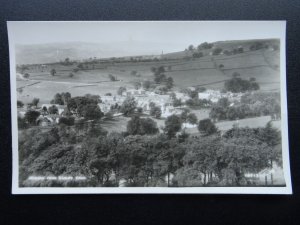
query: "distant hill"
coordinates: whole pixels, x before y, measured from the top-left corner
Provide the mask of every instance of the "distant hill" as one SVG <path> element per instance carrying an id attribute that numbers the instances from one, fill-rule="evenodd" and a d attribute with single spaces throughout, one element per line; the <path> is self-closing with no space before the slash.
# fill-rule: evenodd
<path id="1" fill-rule="evenodd" d="M 66 58 L 70 58 L 72 60 L 79 60 L 92 58 L 96 57 L 99 58 L 120 57 L 136 55 L 160 55 L 163 49 L 166 52 L 178 51 L 182 48 L 179 45 L 167 43 L 158 43 L 130 41 L 123 41 L 125 42 L 107 43 L 89 43 L 79 42 L 57 43 L 44 44 L 32 45 L 17 45 L 16 50 L 16 64 L 41 64 L 57 62 Z"/>
<path id="2" fill-rule="evenodd" d="M 268 47 L 275 46 L 279 46 L 279 39 L 256 39 L 254 40 L 239 40 L 221 41 L 210 43 L 214 46 L 210 49 L 204 49 L 191 51 L 187 50 L 188 49 L 182 51 L 165 54 L 164 53 L 163 58 L 174 59 L 188 57 L 192 57 L 193 53 L 197 52 L 201 52 L 206 56 L 210 54 L 213 50 L 217 48 L 221 48 L 223 51 L 228 50 L 226 51 L 231 51 L 240 47 L 244 49 L 242 50 L 245 52 L 249 51 L 250 47 L 257 43 L 261 43 L 264 46 L 270 46 Z M 197 47 L 196 45 L 195 48 Z"/>

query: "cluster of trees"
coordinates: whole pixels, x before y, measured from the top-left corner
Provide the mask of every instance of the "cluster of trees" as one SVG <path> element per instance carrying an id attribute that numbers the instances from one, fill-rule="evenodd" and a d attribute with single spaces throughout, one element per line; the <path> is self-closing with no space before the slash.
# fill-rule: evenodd
<path id="1" fill-rule="evenodd" d="M 154 76 L 154 82 L 157 84 L 164 84 L 167 90 L 171 89 L 174 85 L 174 82 L 172 77 L 166 77 L 165 73 L 165 69 L 164 66 L 159 66 L 161 67 L 152 67 L 151 70 L 153 72 Z"/>
<path id="2" fill-rule="evenodd" d="M 157 107 L 155 103 L 151 102 L 149 103 L 150 111 L 150 116 L 154 117 L 158 119 L 161 117 L 162 112 L 161 107 L 158 106 Z"/>
<path id="3" fill-rule="evenodd" d="M 261 49 L 268 48 L 268 45 L 267 45 L 262 42 L 256 42 L 250 46 L 249 49 L 251 51 L 260 50 Z"/>
<path id="4" fill-rule="evenodd" d="M 187 50 L 192 51 L 198 50 L 198 51 L 210 49 L 215 45 L 212 43 L 205 42 L 203 43 L 202 43 L 196 47 L 193 45 L 189 45 L 187 49 Z"/>
<path id="5" fill-rule="evenodd" d="M 194 57 L 192 58 L 200 58 L 204 56 L 205 55 L 201 52 L 194 52 L 192 56 Z"/>
<path id="6" fill-rule="evenodd" d="M 69 66 L 74 64 L 74 62 L 69 59 L 71 58 L 65 58 L 65 60 L 60 62 L 60 64 L 65 66 Z"/>
<path id="7" fill-rule="evenodd" d="M 22 108 L 24 105 L 24 103 L 22 101 L 18 100 L 17 101 L 17 106 L 18 108 Z"/>
<path id="8" fill-rule="evenodd" d="M 230 101 L 226 98 L 221 98 L 217 103 L 213 105 L 209 114 L 211 119 L 216 120 L 231 120 L 242 119 L 252 117 L 263 116 L 270 115 L 272 119 L 280 119 L 281 108 L 280 105 L 280 98 L 279 93 L 248 93 L 241 97 L 241 103 L 236 103 L 232 106 L 230 106 Z"/>
<path id="9" fill-rule="evenodd" d="M 67 105 L 69 101 L 71 98 L 71 94 L 68 92 L 63 92 L 61 93 L 57 93 L 54 97 L 50 102 L 51 104 L 66 105 Z"/>
<path id="10" fill-rule="evenodd" d="M 222 53 L 223 49 L 219 47 L 215 48 L 214 48 L 212 52 L 212 55 L 220 55 Z"/>
<path id="11" fill-rule="evenodd" d="M 140 135 L 151 134 L 149 135 L 155 134 L 159 132 L 159 130 L 157 127 L 157 123 L 151 119 L 149 118 L 140 118 L 140 116 L 136 115 L 135 115 L 128 121 L 127 128 L 127 133 L 130 135 Z"/>
<path id="12" fill-rule="evenodd" d="M 203 92 L 207 89 L 204 87 L 197 87 L 195 90 L 187 89 L 182 90 L 184 94 L 185 93 L 191 98 L 187 100 L 186 100 L 185 104 L 190 107 L 208 107 L 212 104 L 210 100 L 203 99 L 199 99 L 198 93 Z"/>
<path id="13" fill-rule="evenodd" d="M 228 131 L 222 137 L 218 133 L 201 138 L 170 138 L 167 134 L 157 134 L 155 127 L 151 122 L 135 116 L 128 126 L 128 134 L 108 133 L 102 129 L 90 123 L 85 123 L 80 126 L 66 126 L 62 124 L 46 132 L 41 132 L 38 128 L 28 129 L 19 136 L 20 186 L 119 186 L 121 179 L 125 186 L 241 186 L 250 184 L 251 180 L 245 179 L 245 172 L 257 173 L 263 169 L 271 167 L 274 161 L 279 162 L 281 157 L 281 150 L 275 146 L 280 146 L 280 133 L 269 124 L 265 127 L 253 129 L 247 128 L 234 128 Z M 33 182 L 26 180 L 30 175 L 79 176 L 87 176 L 87 181 L 39 181 Z M 151 135 L 146 127 L 151 127 Z M 178 118 L 172 117 L 170 121 Z M 145 135 L 137 135 L 142 132 Z"/>
<path id="14" fill-rule="evenodd" d="M 67 103 L 67 107 L 68 111 L 70 114 L 74 114 L 80 117 L 83 117 L 88 120 L 95 120 L 99 119 L 104 115 L 99 107 L 98 103 L 100 103 L 100 99 L 99 96 L 95 95 L 91 95 L 87 94 L 89 95 L 74 97 L 69 99 Z"/>
<path id="15" fill-rule="evenodd" d="M 57 72 L 54 68 L 50 70 L 50 72 L 51 76 L 55 76 L 57 73 Z"/>
<path id="16" fill-rule="evenodd" d="M 180 117 L 182 122 L 187 123 L 193 124 L 197 124 L 198 120 L 196 115 L 195 114 L 190 112 L 190 110 L 185 108 L 181 114 Z"/>
<path id="17" fill-rule="evenodd" d="M 117 77 L 111 74 L 108 75 L 108 76 L 111 82 L 112 81 L 115 82 L 113 81 L 118 81 Z"/>
<path id="18" fill-rule="evenodd" d="M 135 111 L 137 106 L 137 102 L 135 101 L 134 97 L 127 97 L 124 101 L 120 107 L 120 112 L 124 114 L 124 116 L 131 116 Z"/>
<path id="19" fill-rule="evenodd" d="M 242 47 L 237 47 L 239 48 L 235 48 L 232 50 L 225 50 L 223 51 L 224 55 L 228 56 L 233 55 L 240 54 L 244 52 L 244 48 Z"/>
<path id="20" fill-rule="evenodd" d="M 242 92 L 243 93 L 248 91 L 252 91 L 259 90 L 260 87 L 255 78 L 251 78 L 248 80 L 243 79 L 241 78 L 239 73 L 235 72 L 232 76 L 234 76 L 229 80 L 225 81 L 224 85 L 224 89 L 227 91 L 233 92 L 234 93 L 238 93 Z"/>

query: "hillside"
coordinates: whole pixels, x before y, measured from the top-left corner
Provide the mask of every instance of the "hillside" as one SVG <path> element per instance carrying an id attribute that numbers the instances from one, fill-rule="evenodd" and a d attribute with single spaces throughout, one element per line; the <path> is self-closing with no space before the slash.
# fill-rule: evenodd
<path id="1" fill-rule="evenodd" d="M 133 88 L 133 82 L 141 82 L 147 80 L 153 80 L 152 67 L 164 66 L 166 69 L 165 75 L 173 77 L 175 86 L 173 90 L 177 90 L 192 86 L 204 86 L 208 88 L 221 90 L 224 85 L 224 81 L 231 78 L 234 72 L 239 72 L 242 78 L 247 79 L 254 77 L 259 84 L 262 91 L 279 91 L 280 85 L 280 73 L 279 62 L 280 52 L 276 49 L 263 48 L 258 50 L 246 51 L 242 53 L 227 56 L 223 54 L 214 56 L 208 54 L 200 58 L 178 58 L 183 52 L 172 53 L 175 58 L 170 58 L 161 60 L 137 61 L 119 61 L 109 60 L 104 62 L 96 61 L 89 64 L 85 64 L 86 68 L 82 69 L 77 72 L 72 71 L 79 65 L 75 64 L 66 66 L 58 63 L 42 65 L 28 65 L 26 72 L 30 74 L 30 78 L 27 80 L 17 78 L 17 87 L 23 91 L 18 94 L 18 98 L 25 102 L 29 102 L 35 97 L 39 97 L 42 102 L 49 102 L 57 92 L 68 91 L 74 96 L 84 95 L 88 93 L 92 94 L 103 95 L 109 93 L 115 94 L 117 90 L 120 86 L 126 86 L 128 89 Z M 241 41 L 239 42 L 217 42 L 216 45 L 229 48 L 233 48 L 242 45 L 246 48 L 250 46 L 255 41 Z M 116 76 L 121 81 L 111 82 L 108 77 L 109 74 Z M 269 45 L 278 44 L 275 40 L 265 40 Z M 53 77 L 50 74 L 51 69 L 55 69 L 57 73 Z M 131 71 L 136 71 L 139 76 L 133 76 Z M 162 57 L 170 56 L 170 54 L 166 54 Z M 69 76 L 72 72 L 72 77 Z"/>

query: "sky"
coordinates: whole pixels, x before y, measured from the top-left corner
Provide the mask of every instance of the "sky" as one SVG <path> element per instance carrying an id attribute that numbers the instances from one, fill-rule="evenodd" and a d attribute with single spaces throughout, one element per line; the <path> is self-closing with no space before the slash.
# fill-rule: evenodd
<path id="1" fill-rule="evenodd" d="M 141 43 L 149 43 L 156 44 L 159 51 L 165 50 L 165 52 L 180 51 L 185 49 L 191 44 L 196 46 L 204 42 L 211 42 L 229 40 L 264 39 L 265 38 L 279 38 L 285 23 L 284 21 L 262 21 L 258 22 L 232 21 L 221 21 L 223 22 L 211 21 L 182 21 L 166 22 L 168 21 L 149 22 L 106 22 L 102 21 L 86 22 L 32 22 L 28 21 L 14 22 L 8 22 L 9 40 L 15 44 L 28 45 L 50 43 L 76 42 L 99 43 L 104 44 L 108 47 L 118 42 L 130 42 L 130 46 L 125 54 L 129 55 L 134 54 L 135 45 L 140 48 Z"/>

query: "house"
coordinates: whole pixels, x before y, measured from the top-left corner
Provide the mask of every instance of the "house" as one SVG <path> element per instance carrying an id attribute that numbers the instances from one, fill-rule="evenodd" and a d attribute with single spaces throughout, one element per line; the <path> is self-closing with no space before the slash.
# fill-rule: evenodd
<path id="1" fill-rule="evenodd" d="M 101 96 L 101 103 L 98 104 L 99 107 L 103 113 L 106 113 L 110 111 L 112 106 L 119 105 L 119 106 L 122 105 L 122 104 L 126 98 L 125 96 L 121 96 L 118 95 L 114 96 Z"/>
<path id="2" fill-rule="evenodd" d="M 146 94 L 146 91 L 142 89 L 130 89 L 122 93 L 123 96 L 142 96 Z"/>
<path id="3" fill-rule="evenodd" d="M 187 94 L 178 92 L 175 92 L 176 98 L 182 100 L 180 101 L 184 102 L 190 99 L 190 98 Z"/>

